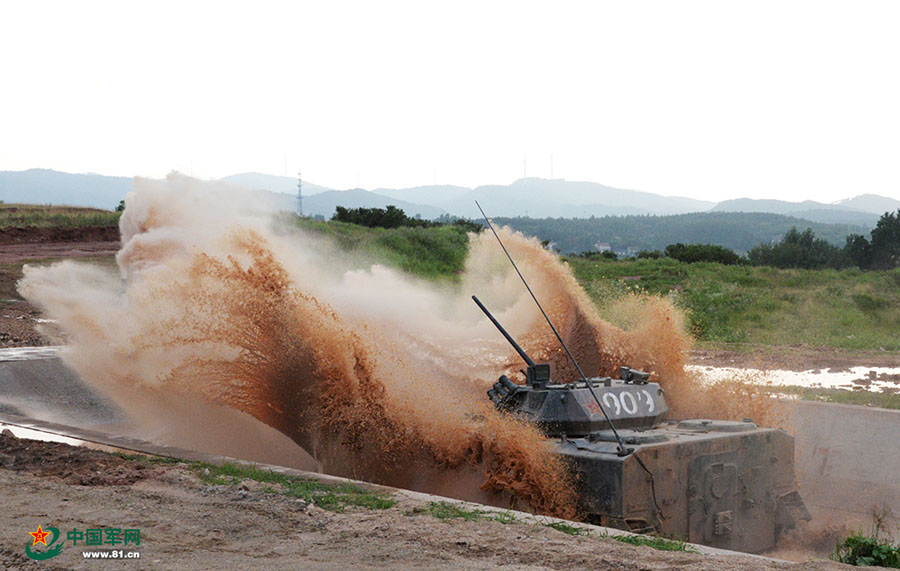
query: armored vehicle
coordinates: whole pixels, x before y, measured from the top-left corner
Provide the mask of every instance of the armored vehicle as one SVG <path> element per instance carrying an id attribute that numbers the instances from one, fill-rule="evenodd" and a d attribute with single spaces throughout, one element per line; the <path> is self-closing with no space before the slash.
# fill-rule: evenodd
<path id="1" fill-rule="evenodd" d="M 772 549 L 781 533 L 810 517 L 796 487 L 794 476 L 794 439 L 781 429 L 762 428 L 747 420 L 740 422 L 700 419 L 675 421 L 666 419 L 668 408 L 660 384 L 649 381 L 650 374 L 622 366 L 618 378 L 581 378 L 568 383 L 551 379 L 550 365 L 535 363 L 474 295 L 474 300 L 525 361 L 525 383 L 521 385 L 502 375 L 488 392 L 496 407 L 536 424 L 552 441 L 557 452 L 565 457 L 576 481 L 580 516 L 592 523 L 643 533 L 651 533 L 719 548 L 755 553 Z"/>

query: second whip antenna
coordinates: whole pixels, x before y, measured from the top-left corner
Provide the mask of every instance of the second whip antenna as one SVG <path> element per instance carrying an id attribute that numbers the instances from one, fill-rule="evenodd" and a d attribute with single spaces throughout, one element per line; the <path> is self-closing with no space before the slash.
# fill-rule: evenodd
<path id="1" fill-rule="evenodd" d="M 492 224 L 477 201 L 475 201 L 476 205 L 482 214 L 488 226 L 491 230 L 516 272 L 539 309 L 580 376 L 582 381 L 584 381 L 594 400 L 598 406 L 610 428 L 615 436 L 620 455 L 626 455 L 630 452 L 625 446 L 618 432 L 612 422 L 606 410 L 594 390 L 590 381 L 589 381 L 556 328 L 545 311 L 509 253 Z"/>

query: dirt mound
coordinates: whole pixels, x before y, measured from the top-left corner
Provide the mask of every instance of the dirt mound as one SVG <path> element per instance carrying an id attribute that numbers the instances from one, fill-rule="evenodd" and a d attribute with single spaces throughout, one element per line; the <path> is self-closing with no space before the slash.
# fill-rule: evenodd
<path id="1" fill-rule="evenodd" d="M 0 228 L 0 244 L 46 243 L 51 242 L 102 242 L 119 240 L 119 229 L 115 226 L 56 227 L 43 227 L 28 226 L 24 227 L 10 227 Z"/>
<path id="2" fill-rule="evenodd" d="M 157 470 L 153 467 L 95 450 L 91 450 L 60 443 L 44 443 L 17 438 L 5 430 L 0 436 L 0 467 L 11 471 L 33 473 L 40 476 L 58 479 L 67 484 L 89 486 L 129 485 L 157 474 Z"/>

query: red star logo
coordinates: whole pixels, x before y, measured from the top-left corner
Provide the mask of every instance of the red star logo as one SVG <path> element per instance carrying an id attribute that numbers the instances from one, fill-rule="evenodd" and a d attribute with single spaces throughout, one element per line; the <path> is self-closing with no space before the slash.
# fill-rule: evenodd
<path id="1" fill-rule="evenodd" d="M 31 546 L 37 545 L 38 543 L 42 543 L 47 547 L 46 536 L 51 533 L 43 531 L 40 523 L 36 531 L 37 532 L 28 532 L 33 536 L 34 540 Z"/>
<path id="2" fill-rule="evenodd" d="M 593 413 L 592 415 L 602 415 L 602 409 L 594 402 L 589 402 L 584 405 L 587 409 Z"/>

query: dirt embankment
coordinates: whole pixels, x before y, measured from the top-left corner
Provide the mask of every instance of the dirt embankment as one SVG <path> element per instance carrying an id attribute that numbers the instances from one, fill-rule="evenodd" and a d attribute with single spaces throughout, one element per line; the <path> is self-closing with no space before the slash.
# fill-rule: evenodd
<path id="1" fill-rule="evenodd" d="M 119 228 L 114 226 L 93 227 L 89 226 L 81 227 L 43 227 L 27 226 L 25 227 L 8 227 L 0 228 L 0 245 L 21 244 L 69 243 L 76 242 L 119 242 Z"/>
<path id="2" fill-rule="evenodd" d="M 0 264 L 20 264 L 27 260 L 60 259 L 105 256 L 115 255 L 119 247 L 119 228 L 114 226 L 54 227 L 6 227 L 0 228 Z"/>
<path id="3" fill-rule="evenodd" d="M 847 567 L 826 561 L 788 564 L 740 556 L 716 556 L 660 551 L 591 536 L 573 536 L 539 524 L 490 521 L 441 520 L 430 515 L 428 503 L 397 496 L 397 504 L 386 510 L 347 507 L 342 512 L 327 511 L 305 501 L 273 492 L 268 486 L 247 479 L 231 485 L 204 484 L 197 470 L 185 464 L 149 464 L 94 450 L 0 435 L 0 491 L 5 499 L 0 506 L 0 568 L 71 569 L 96 568 L 96 562 L 83 559 L 82 548 L 67 544 L 56 558 L 34 563 L 25 556 L 25 547 L 38 525 L 57 527 L 64 538 L 71 529 L 104 528 L 140 529 L 140 545 L 127 548 L 140 553 L 140 559 L 124 565 L 144 569 L 252 569 L 297 568 L 488 569 L 492 568 L 537 569 L 591 568 L 631 570 L 654 569 L 838 569 Z"/>
<path id="4" fill-rule="evenodd" d="M 44 317 L 39 309 L 23 300 L 16 290 L 16 283 L 22 276 L 23 263 L 34 261 L 44 262 L 76 258 L 107 258 L 112 264 L 112 258 L 120 247 L 118 227 L 63 227 L 43 228 L 30 226 L 0 228 L 0 347 L 39 346 L 63 342 L 64 338 Z"/>

